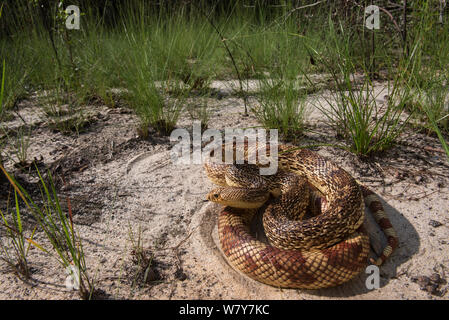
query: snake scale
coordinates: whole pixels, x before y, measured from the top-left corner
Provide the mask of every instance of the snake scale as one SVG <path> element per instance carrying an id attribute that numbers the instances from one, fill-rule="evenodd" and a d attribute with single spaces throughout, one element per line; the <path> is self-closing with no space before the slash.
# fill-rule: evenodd
<path id="1" fill-rule="evenodd" d="M 218 215 L 218 230 L 221 248 L 228 261 L 241 272 L 260 282 L 279 287 L 309 289 L 316 289 L 336 286 L 348 281 L 360 273 L 367 265 L 370 246 L 368 235 L 363 225 L 365 204 L 371 211 L 376 221 L 387 236 L 388 244 L 379 258 L 370 260 L 371 264 L 381 265 L 392 253 L 398 245 L 398 239 L 378 197 L 370 190 L 357 182 L 350 174 L 315 152 L 305 149 L 292 150 L 290 146 L 282 145 L 278 147 L 278 165 L 280 170 L 302 176 L 325 197 L 322 213 L 306 220 L 280 219 L 281 215 L 275 213 L 282 210 L 270 204 L 264 213 L 264 228 L 271 228 L 267 234 L 270 244 L 258 240 L 251 234 L 249 225 L 256 211 L 250 207 L 243 209 L 227 205 Z M 222 166 L 206 162 L 204 166 L 209 179 L 225 188 L 212 191 L 208 196 L 209 200 L 225 204 L 217 193 L 230 186 Z M 248 200 L 264 202 L 267 198 L 256 193 L 249 192 L 244 195 L 253 198 Z M 245 144 L 245 157 L 251 152 Z M 265 218 L 271 209 L 272 214 Z"/>

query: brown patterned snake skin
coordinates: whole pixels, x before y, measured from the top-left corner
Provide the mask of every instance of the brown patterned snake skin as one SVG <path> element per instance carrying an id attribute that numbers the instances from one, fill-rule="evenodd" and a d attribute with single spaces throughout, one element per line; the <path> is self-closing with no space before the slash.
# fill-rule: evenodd
<path id="1" fill-rule="evenodd" d="M 399 243 L 395 232 L 383 210 L 382 204 L 372 191 L 361 185 L 345 171 L 316 153 L 306 149 L 292 150 L 291 146 L 279 146 L 278 165 L 282 176 L 284 171 L 303 177 L 325 197 L 322 213 L 305 220 L 295 220 L 282 218 L 282 200 L 290 201 L 289 195 L 277 197 L 265 210 L 263 219 L 265 231 L 270 245 L 258 240 L 251 234 L 249 224 L 256 211 L 256 207 L 267 200 L 265 189 L 258 193 L 256 182 L 253 191 L 239 194 L 250 198 L 247 203 L 256 202 L 257 206 L 249 206 L 245 209 L 232 207 L 232 203 L 223 200 L 222 196 L 229 187 L 234 187 L 238 191 L 239 183 L 226 178 L 226 168 L 231 166 L 205 163 L 205 171 L 211 181 L 224 187 L 213 190 L 208 196 L 209 200 L 228 205 L 220 213 L 218 219 L 218 231 L 222 250 L 230 263 L 245 274 L 254 279 L 273 286 L 289 288 L 314 289 L 336 286 L 348 281 L 364 270 L 367 265 L 370 245 L 368 236 L 363 225 L 364 217 L 364 205 L 368 206 L 376 220 L 387 236 L 388 245 L 378 259 L 371 259 L 371 263 L 380 265 L 390 256 Z"/>

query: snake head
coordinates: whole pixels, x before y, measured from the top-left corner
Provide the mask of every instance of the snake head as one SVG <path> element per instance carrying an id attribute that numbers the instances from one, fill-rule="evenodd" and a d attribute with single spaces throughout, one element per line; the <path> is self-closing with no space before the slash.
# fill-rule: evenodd
<path id="1" fill-rule="evenodd" d="M 252 189 L 233 187 L 220 187 L 212 190 L 207 196 L 207 200 L 221 204 L 227 206 L 238 208 L 252 209 L 261 207 L 268 199 L 270 195 L 268 191 L 260 189 Z"/>
<path id="2" fill-rule="evenodd" d="M 215 189 L 208 193 L 207 197 L 206 197 L 208 201 L 220 203 L 220 202 L 224 200 L 221 197 L 220 190 Z M 222 188 L 217 188 L 220 189 Z"/>

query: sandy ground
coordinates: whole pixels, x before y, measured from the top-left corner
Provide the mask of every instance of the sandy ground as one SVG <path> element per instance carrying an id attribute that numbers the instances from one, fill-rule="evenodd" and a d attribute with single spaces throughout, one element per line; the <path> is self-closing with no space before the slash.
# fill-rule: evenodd
<path id="1" fill-rule="evenodd" d="M 380 269 L 380 289 L 366 289 L 365 282 L 368 275 L 364 273 L 340 287 L 314 291 L 280 289 L 258 283 L 235 271 L 226 262 L 217 245 L 216 217 L 219 206 L 206 202 L 205 195 L 213 186 L 206 177 L 200 164 L 176 165 L 170 161 L 170 144 L 167 138 L 151 135 L 145 142 L 136 136 L 137 117 L 124 108 L 109 108 L 100 105 L 86 106 L 91 122 L 86 132 L 68 136 L 52 131 L 46 124 L 45 119 L 32 98 L 21 103 L 15 117 L 5 125 L 10 128 L 34 125 L 29 150 L 29 159 L 42 159 L 41 166 L 51 168 L 57 177 L 64 173 L 66 185 L 58 184 L 61 200 L 70 197 L 77 231 L 81 236 L 90 276 L 95 280 L 96 298 L 118 299 L 448 299 L 448 283 L 443 281 L 434 294 L 422 289 L 414 278 L 438 273 L 443 279 L 449 279 L 449 165 L 436 137 L 410 131 L 405 133 L 399 144 L 388 151 L 364 161 L 345 151 L 329 147 L 315 148 L 319 153 L 332 159 L 380 196 L 400 240 L 399 248 Z M 67 276 L 64 269 L 55 259 L 32 247 L 28 256 L 32 269 L 32 280 L 25 284 L 9 271 L 5 263 L 0 260 L 0 299 L 78 299 L 77 292 L 66 288 L 64 282 Z M 210 127 L 221 129 L 227 127 L 242 128 L 258 125 L 254 117 L 243 117 L 243 101 L 231 94 L 232 90 L 221 84 L 213 83 L 221 94 L 207 100 L 211 113 Z M 308 125 L 314 132 L 307 132 L 301 143 L 308 144 L 338 141 L 323 123 L 323 117 L 316 110 L 310 112 Z M 132 251 L 140 234 L 146 256 L 151 259 L 149 282 L 144 284 L 143 277 Z M 36 190 L 36 180 L 26 173 L 18 173 L 17 178 L 27 189 Z M 8 184 L 1 186 L 0 206 L 4 210 Z M 192 121 L 186 114 L 179 123 L 180 127 L 191 128 Z M 309 96 L 309 104 L 318 101 L 321 96 Z M 32 223 L 25 218 L 26 231 L 31 232 Z M 36 234 L 36 241 L 46 244 L 42 234 Z M 10 171 L 15 171 L 9 159 L 5 164 Z M 255 99 L 250 99 L 250 105 L 256 105 Z M 385 86 L 379 85 L 378 89 L 381 93 Z"/>

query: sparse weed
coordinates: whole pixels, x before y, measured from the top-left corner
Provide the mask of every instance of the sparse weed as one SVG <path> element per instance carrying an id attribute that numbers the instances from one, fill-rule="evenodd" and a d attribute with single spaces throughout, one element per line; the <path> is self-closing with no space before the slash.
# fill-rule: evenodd
<path id="1" fill-rule="evenodd" d="M 17 183 L 14 178 L 10 176 L 1 165 L 0 168 L 4 173 L 17 194 L 31 213 L 33 217 L 37 222 L 38 230 L 44 232 L 46 238 L 50 241 L 52 249 L 47 249 L 33 241 L 31 243 L 39 249 L 44 252 L 55 258 L 63 267 L 67 272 L 69 269 L 74 289 L 78 290 L 81 298 L 86 299 L 90 299 L 94 291 L 94 285 L 88 273 L 84 252 L 81 239 L 74 229 L 70 200 L 67 198 L 68 206 L 68 212 L 64 212 L 61 208 L 51 174 L 47 173 L 49 182 L 47 184 L 36 166 L 36 170 L 41 184 L 42 205 L 38 205 L 21 185 Z"/>
<path id="2" fill-rule="evenodd" d="M 305 95 L 297 86 L 297 81 L 286 79 L 265 79 L 262 83 L 261 92 L 258 96 L 259 105 L 252 110 L 258 120 L 265 129 L 278 129 L 283 140 L 297 142 L 304 130 L 305 126 Z"/>
<path id="3" fill-rule="evenodd" d="M 75 98 L 65 92 L 60 88 L 46 92 L 39 97 L 39 101 L 44 111 L 48 126 L 53 130 L 68 135 L 74 133 L 78 134 L 84 131 L 84 129 L 88 126 L 90 122 L 89 118 L 84 115 L 83 108 Z"/>
<path id="4" fill-rule="evenodd" d="M 4 88 L 5 76 L 5 61 L 3 60 L 2 76 L 0 84 L 0 124 L 2 123 L 3 119 L 4 110 L 3 103 Z M 2 147 L 3 142 L 4 141 L 0 140 L 0 166 L 3 166 L 3 157 L 2 153 L 3 149 L 3 145 Z M 0 175 L 0 185 L 3 179 L 3 175 Z M 1 13 L 3 6 L 3 4 L 0 8 L 0 16 L 1 18 Z"/>
<path id="5" fill-rule="evenodd" d="M 431 130 L 435 132 L 449 160 L 449 147 L 444 134 L 449 134 L 449 108 L 447 86 L 446 88 L 445 82 L 439 79 L 435 82 L 429 82 L 428 86 L 420 89 L 418 94 L 418 103 L 415 105 L 418 113 L 424 116 L 421 120 Z"/>
<path id="6" fill-rule="evenodd" d="M 28 150 L 30 145 L 31 129 L 30 127 L 26 133 L 24 127 L 20 127 L 16 135 L 15 154 L 17 159 L 16 166 L 22 169 L 24 169 L 28 164 Z"/>
<path id="7" fill-rule="evenodd" d="M 35 227 L 28 239 L 24 234 L 24 232 L 18 199 L 17 192 L 14 190 L 15 202 L 15 212 L 11 209 L 10 218 L 0 210 L 0 213 L 2 221 L 0 223 L 3 227 L 3 236 L 0 237 L 0 247 L 1 251 L 0 258 L 8 264 L 8 265 L 20 279 L 26 282 L 30 279 L 31 273 L 31 269 L 27 258 L 30 247 L 33 243 L 33 239 L 36 229 Z"/>
<path id="8" fill-rule="evenodd" d="M 177 122 L 183 108 L 185 97 L 179 96 L 175 98 L 164 98 L 160 90 L 150 83 L 148 86 L 144 87 L 138 85 L 140 89 L 133 90 L 133 92 L 129 102 L 136 112 L 140 119 L 139 135 L 143 138 L 147 138 L 150 133 L 150 128 L 163 135 L 169 135 L 171 131 L 175 128 Z"/>
<path id="9" fill-rule="evenodd" d="M 426 2 L 417 8 L 414 15 L 417 22 L 415 27 L 411 31 L 412 40 L 416 43 L 415 47 L 412 52 L 415 57 L 415 66 L 410 73 L 410 80 L 409 84 L 415 94 L 415 99 L 412 103 L 410 108 L 413 113 L 416 125 L 426 128 L 431 131 L 435 132 L 449 160 L 449 149 L 447 141 L 447 135 L 449 132 L 449 109 L 448 96 L 449 74 L 449 25 L 440 23 L 435 18 L 431 2 Z"/>
<path id="10" fill-rule="evenodd" d="M 132 247 L 131 252 L 133 266 L 132 268 L 133 272 L 132 277 L 132 287 L 138 286 L 141 287 L 151 282 L 158 280 L 160 277 L 157 271 L 155 270 L 153 265 L 154 255 L 151 251 L 143 247 L 142 233 L 142 229 L 140 225 L 139 225 L 137 233 L 137 240 L 135 235 L 133 232 L 131 225 L 129 225 L 129 238 Z"/>
<path id="11" fill-rule="evenodd" d="M 186 109 L 189 115 L 192 120 L 196 120 L 201 122 L 201 130 L 203 131 L 207 129 L 210 118 L 210 112 L 208 107 L 207 100 L 201 100 L 203 101 L 196 102 L 192 102 L 188 103 Z"/>
<path id="12" fill-rule="evenodd" d="M 58 118 L 54 117 L 48 119 L 48 124 L 50 128 L 55 131 L 61 132 L 62 134 L 69 135 L 73 133 L 79 134 L 85 131 L 88 126 L 89 126 L 90 122 L 88 118 L 83 115 L 82 108 L 76 112 L 67 116 Z"/>
<path id="13" fill-rule="evenodd" d="M 140 119 L 139 133 L 142 138 L 147 138 L 150 132 L 150 128 L 164 135 L 169 135 L 174 128 L 183 109 L 185 99 L 188 91 L 182 83 L 182 81 L 172 77 L 170 71 L 166 67 L 171 57 L 171 53 L 167 52 L 167 57 L 164 65 L 155 65 L 152 56 L 148 54 L 154 52 L 151 48 L 151 43 L 146 39 L 137 40 L 134 34 L 130 30 L 127 34 L 127 41 L 132 49 L 129 58 L 131 59 L 130 63 L 123 66 L 122 74 L 125 84 L 129 91 L 125 98 L 130 106 L 133 108 Z M 172 47 L 176 43 L 173 38 Z M 171 95 L 166 97 L 169 92 Z"/>
<path id="14" fill-rule="evenodd" d="M 6 75 L 5 76 L 6 70 L 5 60 L 3 60 L 2 67 L 2 75 L 0 83 L 0 122 L 3 118 L 4 108 L 3 104 L 3 100 L 5 83 Z"/>
<path id="15" fill-rule="evenodd" d="M 331 98 L 324 96 L 325 103 L 317 104 L 316 107 L 321 111 L 337 134 L 349 142 L 348 149 L 359 155 L 366 156 L 372 153 L 382 151 L 392 146 L 411 116 L 405 114 L 405 103 L 409 96 L 406 74 L 413 66 L 413 55 L 401 60 L 397 71 L 393 76 L 393 82 L 388 82 L 389 98 L 385 103 L 378 103 L 378 96 L 375 92 L 373 83 L 369 76 L 373 73 L 367 70 L 363 61 L 357 62 L 351 55 L 353 45 L 349 36 L 344 37 L 344 30 L 340 24 L 338 31 L 338 36 L 334 24 L 330 22 L 329 35 L 332 40 L 325 52 L 320 54 L 314 48 L 310 49 L 317 61 L 330 73 L 335 84 L 335 91 L 330 92 Z M 362 80 L 358 85 L 355 78 L 358 74 Z"/>

